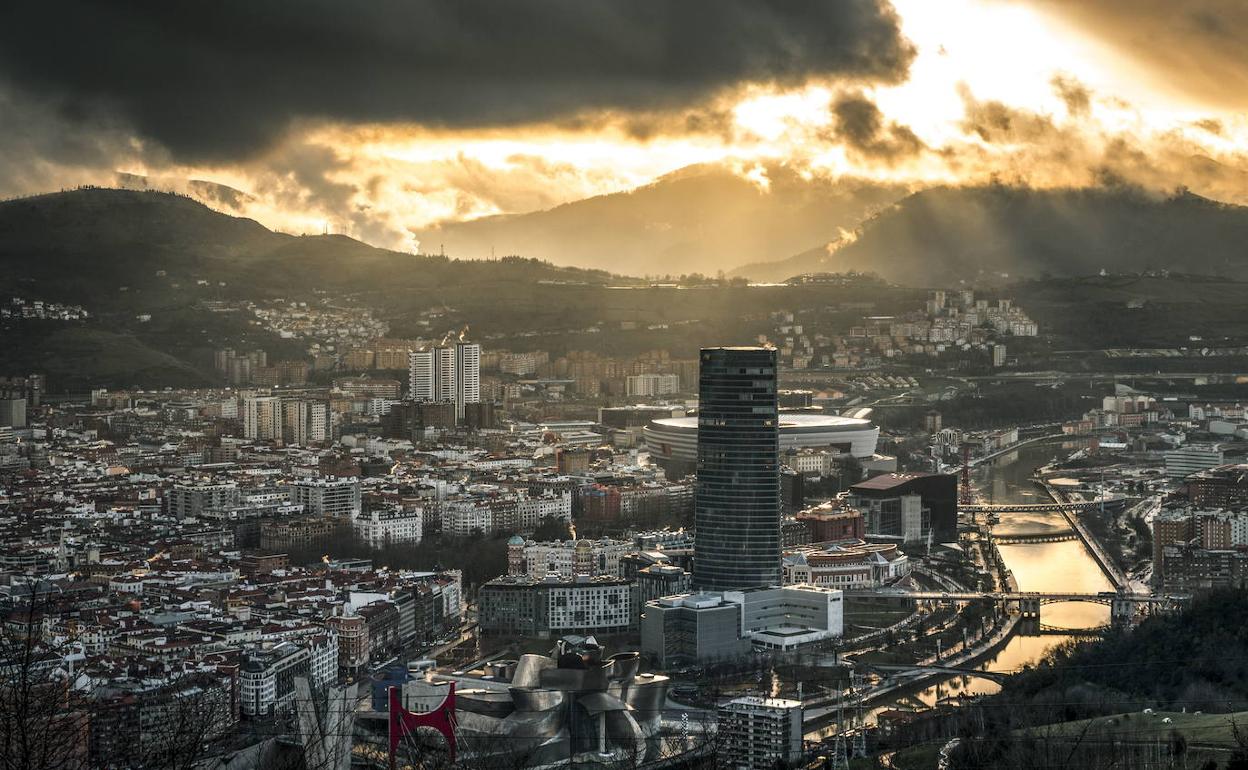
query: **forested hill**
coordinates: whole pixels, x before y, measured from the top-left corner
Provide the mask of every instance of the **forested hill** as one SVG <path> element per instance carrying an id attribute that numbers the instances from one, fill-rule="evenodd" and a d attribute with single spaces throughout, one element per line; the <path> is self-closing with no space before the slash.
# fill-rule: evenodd
<path id="1" fill-rule="evenodd" d="M 1168 732 L 1159 718 L 1152 719 L 1146 710 L 1215 714 L 1248 711 L 1248 625 L 1232 621 L 1248 614 L 1248 593 L 1227 588 L 1196 598 L 1185 612 L 1151 616 L 1133 630 L 1114 631 L 1104 639 L 1066 644 L 1055 649 L 1038 665 L 1008 679 L 1001 692 L 960 713 L 960 733 L 966 736 L 954 756 L 953 768 L 1008 767 L 1038 767 L 1052 760 L 1053 735 L 1063 737 L 1056 750 L 1070 761 L 1082 735 L 1089 753 L 1100 747 L 1090 730 L 1111 730 L 1129 736 Z M 1229 726 L 1223 738 L 1233 739 Z"/>
<path id="2" fill-rule="evenodd" d="M 252 220 L 225 215 L 184 196 L 150 191 L 89 188 L 0 202 L 0 292 L 8 290 L 45 299 L 68 300 L 99 307 L 117 299 L 121 286 L 131 290 L 167 284 L 162 279 L 206 280 L 248 293 L 286 292 L 315 289 L 396 292 L 412 288 L 430 289 L 438 286 L 557 281 L 600 283 L 609 279 L 608 273 L 557 267 L 531 259 L 457 260 L 385 250 L 339 235 L 297 236 L 273 231 Z M 126 302 L 135 302 L 132 290 Z"/>
<path id="3" fill-rule="evenodd" d="M 1187 193 L 1163 197 L 1132 188 L 1041 190 L 1001 186 L 928 189 L 910 196 L 865 222 L 854 240 L 831 250 L 820 244 L 787 260 L 750 265 L 736 272 L 756 280 L 780 280 L 803 273 L 863 270 L 912 286 L 954 285 L 957 281 L 1003 283 L 1019 278 L 1169 270 L 1248 279 L 1248 208 L 1220 203 Z"/>

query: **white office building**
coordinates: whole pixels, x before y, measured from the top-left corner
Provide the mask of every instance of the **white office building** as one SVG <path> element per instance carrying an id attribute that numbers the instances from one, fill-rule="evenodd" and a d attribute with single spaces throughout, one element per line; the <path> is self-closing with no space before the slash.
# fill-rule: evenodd
<path id="1" fill-rule="evenodd" d="M 1193 444 L 1168 451 L 1164 453 L 1164 460 L 1165 472 L 1168 477 L 1174 479 L 1181 479 L 1195 473 L 1224 465 L 1224 455 L 1220 447 L 1216 445 L 1205 445 Z"/>
<path id="2" fill-rule="evenodd" d="M 741 605 L 741 635 L 751 639 L 755 647 L 786 651 L 824 640 L 839 637 L 843 634 L 844 622 L 843 594 L 841 590 L 804 584 L 782 587 L 776 586 L 723 592 L 724 600 Z"/>

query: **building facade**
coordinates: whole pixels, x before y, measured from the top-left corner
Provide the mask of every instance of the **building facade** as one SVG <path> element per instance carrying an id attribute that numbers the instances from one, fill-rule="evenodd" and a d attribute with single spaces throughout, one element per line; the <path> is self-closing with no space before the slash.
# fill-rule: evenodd
<path id="1" fill-rule="evenodd" d="M 459 341 L 452 346 L 439 346 L 424 350 L 412 351 L 409 355 L 409 395 L 413 400 L 428 402 L 449 402 L 454 404 L 457 420 L 464 420 L 466 405 L 481 402 L 481 383 L 480 379 L 481 349 L 478 343 Z"/>
<path id="2" fill-rule="evenodd" d="M 1165 452 L 1164 457 L 1165 474 L 1172 479 L 1181 479 L 1196 473 L 1213 469 L 1224 464 L 1224 456 L 1221 448 L 1215 445 L 1199 445 L 1193 444 Z"/>
<path id="3" fill-rule="evenodd" d="M 350 518 L 360 513 L 362 502 L 360 482 L 355 478 L 319 478 L 298 480 L 295 484 L 292 498 L 294 503 L 303 505 L 306 513 L 317 516 Z"/>
<path id="4" fill-rule="evenodd" d="M 718 709 L 719 734 L 723 737 L 718 752 L 717 766 L 726 770 L 767 770 L 771 768 L 787 766 L 799 760 L 802 754 L 803 708 L 799 700 L 745 696 L 720 705 Z"/>
<path id="5" fill-rule="evenodd" d="M 355 533 L 371 547 L 376 548 L 401 544 L 416 544 L 420 542 L 423 533 L 422 522 L 423 518 L 421 509 L 408 509 L 400 507 L 376 509 L 362 513 L 355 517 L 352 523 Z"/>
<path id="6" fill-rule="evenodd" d="M 955 542 L 957 537 L 957 476 L 952 474 L 912 473 L 882 474 L 851 486 L 845 502 L 864 513 L 866 534 L 874 536 L 894 538 L 904 543 L 937 542 Z"/>
<path id="7" fill-rule="evenodd" d="M 695 500 L 695 540 L 694 585 L 700 590 L 721 590 L 751 586 L 779 585 L 781 578 L 780 496 L 776 350 L 764 348 L 704 348 L 700 357 L 697 469 Z"/>
<path id="8" fill-rule="evenodd" d="M 549 579 L 537 581 L 522 577 L 501 577 L 485 583 L 479 591 L 479 621 L 482 633 L 536 637 L 620 633 L 626 632 L 634 627 L 633 585 L 630 581 L 608 576 L 590 578 L 581 576 L 570 580 Z"/>

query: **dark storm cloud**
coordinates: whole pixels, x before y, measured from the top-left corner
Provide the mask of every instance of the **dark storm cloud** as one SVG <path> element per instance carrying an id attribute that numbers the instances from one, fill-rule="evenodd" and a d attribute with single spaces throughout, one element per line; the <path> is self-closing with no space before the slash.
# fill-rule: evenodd
<path id="1" fill-rule="evenodd" d="M 882 113 L 872 101 L 862 94 L 854 92 L 839 95 L 832 105 L 833 124 L 830 139 L 844 143 L 851 150 L 874 160 L 891 161 L 914 155 L 925 148 L 923 143 L 909 127 L 893 122 L 886 122 Z"/>
<path id="2" fill-rule="evenodd" d="M 1195 96 L 1208 103 L 1235 109 L 1248 108 L 1248 3 L 1241 0 L 1052 0 L 1026 0 L 1032 4 L 1076 23 L 1100 41 L 1108 43 L 1147 68 L 1156 81 L 1185 96 Z"/>
<path id="3" fill-rule="evenodd" d="M 81 131 L 67 121 L 63 109 L 53 101 L 35 98 L 20 93 L 0 82 L 0 196 L 22 195 L 86 183 L 105 184 L 111 182 L 116 164 L 163 158 L 163 153 L 152 152 L 132 140 L 126 128 L 105 114 L 80 110 L 74 120 L 91 124 L 91 131 Z"/>
<path id="4" fill-rule="evenodd" d="M 266 148 L 295 120 L 404 121 L 455 128 L 555 120 L 594 110 L 657 110 L 682 107 L 741 81 L 796 83 L 812 77 L 832 76 L 891 82 L 902 79 L 914 54 L 886 0 L 380 0 L 371 3 L 336 0 L 226 0 L 191 2 L 160 0 L 42 0 L 9 4 L 0 27 L 0 74 L 37 93 L 61 97 L 64 104 L 106 106 L 184 160 L 232 160 Z"/>

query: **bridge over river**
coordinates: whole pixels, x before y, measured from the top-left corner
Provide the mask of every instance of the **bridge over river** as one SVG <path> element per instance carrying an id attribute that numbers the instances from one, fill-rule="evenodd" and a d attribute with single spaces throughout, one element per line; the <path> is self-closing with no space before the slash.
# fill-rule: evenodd
<path id="1" fill-rule="evenodd" d="M 1124 496 L 1113 495 L 1093 500 L 1069 502 L 1060 502 L 1056 501 L 1041 503 L 1009 504 L 959 504 L 958 508 L 959 512 L 975 514 L 982 513 L 1034 513 L 1053 512 L 1070 513 L 1082 511 L 1119 507 L 1125 504 L 1126 500 Z"/>
<path id="2" fill-rule="evenodd" d="M 1125 591 L 1110 591 L 1091 593 L 1070 592 L 980 591 L 913 591 L 891 588 L 850 590 L 844 592 L 846 597 L 877 598 L 895 598 L 919 601 L 958 602 L 990 601 L 1002 604 L 1008 609 L 1015 609 L 1022 617 L 1039 620 L 1041 605 L 1070 602 L 1085 602 L 1105 605 L 1111 607 L 1111 618 L 1116 622 L 1128 622 L 1138 615 L 1174 609 L 1185 603 L 1190 598 L 1182 595 L 1155 595 Z"/>

